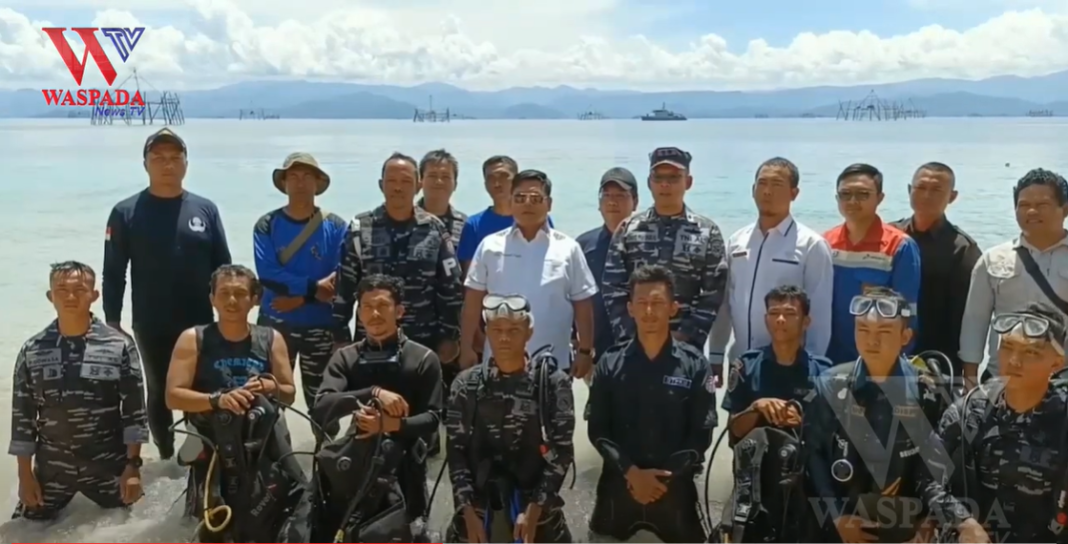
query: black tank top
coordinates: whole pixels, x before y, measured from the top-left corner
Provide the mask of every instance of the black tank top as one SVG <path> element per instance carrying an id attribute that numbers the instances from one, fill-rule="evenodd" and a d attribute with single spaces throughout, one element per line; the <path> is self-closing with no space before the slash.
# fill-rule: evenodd
<path id="1" fill-rule="evenodd" d="M 275 331 L 267 326 L 250 325 L 250 335 L 241 341 L 231 342 L 222 336 L 216 324 L 208 325 L 195 327 L 199 355 L 193 390 L 205 393 L 228 390 L 244 386 L 251 377 L 270 372 L 270 356 Z"/>

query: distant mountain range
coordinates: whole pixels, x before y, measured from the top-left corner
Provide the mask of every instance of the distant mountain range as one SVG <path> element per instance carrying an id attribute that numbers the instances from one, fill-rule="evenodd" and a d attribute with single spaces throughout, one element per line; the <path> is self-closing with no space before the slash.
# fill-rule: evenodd
<path id="1" fill-rule="evenodd" d="M 975 81 L 948 79 L 926 79 L 879 85 L 839 87 L 828 86 L 768 91 L 694 91 L 666 92 L 608 91 L 567 87 L 520 87 L 494 91 L 469 91 L 443 83 L 429 83 L 411 87 L 294 81 L 251 81 L 209 90 L 181 92 L 180 97 L 186 118 L 237 118 L 240 110 L 261 112 L 287 119 L 411 119 L 416 109 L 428 110 L 431 97 L 435 108 L 475 119 L 571 119 L 590 110 L 608 118 L 634 118 L 666 104 L 667 108 L 691 118 L 810 117 L 835 117 L 844 101 L 855 106 L 873 92 L 885 103 L 895 103 L 905 108 L 921 110 L 934 117 L 989 116 L 1024 116 L 1033 111 L 1050 111 L 1057 116 L 1068 116 L 1068 71 L 1037 77 L 1002 76 Z M 0 118 L 67 117 L 73 108 L 47 107 L 39 90 L 0 91 Z"/>

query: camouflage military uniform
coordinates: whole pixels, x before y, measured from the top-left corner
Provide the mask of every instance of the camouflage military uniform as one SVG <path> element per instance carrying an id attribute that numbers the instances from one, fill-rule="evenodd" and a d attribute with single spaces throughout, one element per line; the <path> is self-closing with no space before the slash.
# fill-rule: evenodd
<path id="1" fill-rule="evenodd" d="M 340 273 L 337 279 L 334 309 L 335 339 L 342 342 L 350 341 L 348 323 L 352 318 L 358 284 L 365 276 L 382 273 L 399 279 L 404 283 L 402 296 L 405 310 L 400 323 L 408 338 L 435 350 L 443 340 L 456 340 L 459 336 L 459 316 L 463 302 L 463 294 L 459 268 L 454 249 L 444 225 L 439 219 L 417 207 L 412 221 L 399 225 L 387 216 L 384 205 L 373 210 L 357 215 L 350 224 L 343 250 Z M 357 322 L 355 340 L 363 337 L 362 325 Z"/>
<path id="2" fill-rule="evenodd" d="M 148 434 L 140 359 L 132 339 L 94 318 L 88 333 L 81 337 L 65 337 L 60 335 L 56 321 L 27 341 L 19 352 L 14 369 L 12 432 L 9 455 L 34 457 L 34 471 L 42 490 L 44 506 L 32 509 L 17 505 L 14 516 L 30 519 L 53 519 L 79 491 L 104 508 L 123 507 L 118 479 L 126 465 L 127 445 L 147 443 Z"/>
<path id="3" fill-rule="evenodd" d="M 486 508 L 496 502 L 491 493 L 508 494 L 502 489 L 510 487 L 519 493 L 522 511 L 528 502 L 534 501 L 543 506 L 535 542 L 571 542 L 571 535 L 562 510 L 563 501 L 559 493 L 567 471 L 574 459 L 573 433 L 575 425 L 574 402 L 570 377 L 543 359 L 528 364 L 526 372 L 507 375 L 500 372 L 492 361 L 461 372 L 452 385 L 445 423 L 447 435 L 447 460 L 457 513 L 446 535 L 447 542 L 466 542 L 466 527 L 462 515 L 463 506 L 474 506 L 484 521 Z M 508 516 L 506 511 L 494 513 L 495 525 Z M 504 541 L 512 540 L 510 533 Z"/>
<path id="4" fill-rule="evenodd" d="M 469 216 L 450 205 L 445 215 L 437 217 L 442 221 L 450 235 L 450 239 L 455 250 L 459 247 L 459 243 L 463 228 Z M 424 204 L 423 198 L 418 201 L 418 207 L 423 208 Z"/>
<path id="5" fill-rule="evenodd" d="M 657 264 L 665 266 L 675 273 L 675 294 L 681 310 L 672 321 L 673 330 L 682 332 L 690 343 L 702 350 L 725 293 L 727 278 L 727 260 L 724 254 L 724 241 L 719 227 L 710 219 L 695 213 L 687 207 L 681 216 L 667 217 L 658 215 L 653 207 L 645 211 L 636 213 L 622 223 L 613 236 L 608 252 L 602 282 L 602 293 L 614 334 L 620 339 L 633 335 L 633 322 L 627 312 L 626 304 L 629 297 L 628 281 L 632 272 L 640 266 Z"/>
<path id="6" fill-rule="evenodd" d="M 1011 409 L 1003 398 L 1003 380 L 994 380 L 981 385 L 964 399 L 959 399 L 943 414 L 938 430 L 957 465 L 951 482 L 951 491 L 967 503 L 976 519 L 985 526 L 993 542 L 1062 542 L 1048 527 L 1058 513 L 1055 508 L 1059 493 L 1063 492 L 1064 478 L 1068 454 L 1065 450 L 1067 432 L 1068 382 L 1054 381 L 1044 399 L 1031 411 L 1019 413 Z M 961 414 L 965 414 L 962 430 Z"/>

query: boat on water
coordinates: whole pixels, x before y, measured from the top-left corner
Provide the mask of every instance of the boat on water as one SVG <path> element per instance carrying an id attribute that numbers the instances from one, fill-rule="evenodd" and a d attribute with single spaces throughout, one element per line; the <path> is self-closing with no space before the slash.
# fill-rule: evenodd
<path id="1" fill-rule="evenodd" d="M 668 110 L 665 102 L 660 109 L 655 109 L 649 114 L 641 116 L 641 121 L 686 121 L 687 119 L 684 115 Z"/>

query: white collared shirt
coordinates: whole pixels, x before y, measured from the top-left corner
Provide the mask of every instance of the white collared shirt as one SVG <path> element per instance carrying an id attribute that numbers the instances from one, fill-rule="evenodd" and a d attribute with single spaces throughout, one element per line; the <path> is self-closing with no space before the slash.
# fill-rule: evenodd
<path id="1" fill-rule="evenodd" d="M 574 316 L 573 303 L 587 299 L 595 295 L 598 289 L 580 246 L 574 239 L 561 232 L 548 227 L 540 231 L 533 240 L 528 241 L 517 227 L 514 226 L 484 238 L 479 245 L 471 262 L 465 283 L 466 287 L 500 295 L 519 294 L 529 301 L 534 319 L 534 332 L 526 347 L 529 354 L 546 345 L 552 345 L 554 354 L 562 368 L 569 368 L 571 359 L 570 344 Z M 487 361 L 491 354 L 487 341 L 484 353 Z"/>
<path id="2" fill-rule="evenodd" d="M 728 292 L 717 316 L 709 340 L 709 359 L 712 364 L 722 364 L 725 355 L 732 361 L 746 351 L 770 346 L 771 340 L 765 321 L 765 295 L 774 288 L 786 285 L 796 285 L 805 291 L 811 302 L 810 315 L 811 321 L 806 338 L 806 349 L 816 355 L 824 356 L 830 340 L 833 285 L 833 262 L 828 242 L 819 234 L 788 217 L 764 234 L 755 223 L 738 230 L 728 239 L 726 251 L 729 265 Z M 734 341 L 727 351 L 728 341 L 733 332 Z"/>

